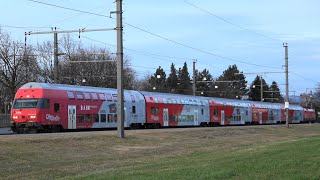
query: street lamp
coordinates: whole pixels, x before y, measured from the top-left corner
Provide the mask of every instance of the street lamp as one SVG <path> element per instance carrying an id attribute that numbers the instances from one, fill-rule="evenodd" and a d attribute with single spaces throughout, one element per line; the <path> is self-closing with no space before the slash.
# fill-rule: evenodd
<path id="1" fill-rule="evenodd" d="M 160 81 L 159 83 L 161 76 L 162 75 L 158 74 L 156 75 L 157 81 L 156 86 L 158 86 L 158 87 L 160 91 L 161 87 L 160 89 L 161 85 L 159 85 Z M 153 90 L 156 90 L 156 88 L 157 87 L 153 87 Z"/>

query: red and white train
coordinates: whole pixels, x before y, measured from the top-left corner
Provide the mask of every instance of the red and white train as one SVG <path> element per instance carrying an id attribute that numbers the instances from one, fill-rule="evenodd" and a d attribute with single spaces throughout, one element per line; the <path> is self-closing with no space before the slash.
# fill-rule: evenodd
<path id="1" fill-rule="evenodd" d="M 36 132 L 47 132 L 71 129 L 110 128 L 117 128 L 117 89 L 56 84 L 40 83 L 30 82 L 22 86 L 16 93 L 11 112 L 12 126 L 12 130 L 17 133 Z M 283 104 L 275 103 L 244 101 L 240 100 L 173 94 L 125 90 L 124 93 L 124 121 L 125 127 L 139 128 L 140 127 L 163 127 L 186 126 L 240 125 L 253 124 L 268 124 L 285 123 L 285 110 Z M 315 121 L 316 115 L 313 109 L 305 109 L 298 105 L 290 105 L 289 112 L 289 119 L 290 123 L 300 123 L 306 121 Z"/>

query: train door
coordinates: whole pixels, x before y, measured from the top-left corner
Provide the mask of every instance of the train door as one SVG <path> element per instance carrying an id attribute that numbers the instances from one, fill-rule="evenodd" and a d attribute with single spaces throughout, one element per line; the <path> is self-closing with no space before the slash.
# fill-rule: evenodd
<path id="1" fill-rule="evenodd" d="M 240 119 L 241 123 L 241 124 L 245 124 L 245 119 L 246 119 L 243 111 L 241 111 Z"/>
<path id="2" fill-rule="evenodd" d="M 262 112 L 259 112 L 259 124 L 262 124 L 262 119 L 263 115 L 262 117 Z"/>
<path id="3" fill-rule="evenodd" d="M 198 119 L 199 121 L 198 116 L 198 110 L 194 110 L 194 124 L 195 126 L 199 125 Z"/>
<path id="4" fill-rule="evenodd" d="M 163 118 L 164 126 L 168 126 L 168 118 L 169 120 L 168 113 L 168 109 L 166 108 L 164 109 L 163 110 Z"/>
<path id="5" fill-rule="evenodd" d="M 76 106 L 74 105 L 68 105 L 68 129 L 76 129 Z"/>
<path id="6" fill-rule="evenodd" d="M 225 125 L 225 115 L 224 110 L 221 110 L 221 125 Z"/>

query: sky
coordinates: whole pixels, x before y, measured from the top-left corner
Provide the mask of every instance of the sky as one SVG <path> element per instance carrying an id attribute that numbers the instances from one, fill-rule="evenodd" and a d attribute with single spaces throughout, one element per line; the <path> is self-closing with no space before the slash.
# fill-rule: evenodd
<path id="1" fill-rule="evenodd" d="M 276 0 L 262 1 L 244 0 L 240 1 L 232 0 L 219 1 L 215 0 L 179 0 L 171 1 L 167 0 L 157 1 L 143 0 L 137 1 L 123 0 L 124 42 L 124 54 L 130 58 L 132 67 L 140 78 L 153 73 L 160 65 L 169 75 L 172 62 L 178 70 L 185 61 L 191 74 L 193 58 L 197 60 L 196 68 L 201 71 L 205 68 L 216 78 L 231 65 L 236 64 L 239 70 L 244 72 L 249 85 L 257 74 L 262 75 L 269 85 L 274 81 L 278 83 L 281 90 L 285 95 L 285 73 L 265 73 L 269 72 L 284 72 L 284 51 L 283 42 L 287 42 L 289 51 L 289 86 L 290 96 L 315 90 L 319 81 L 320 53 L 320 10 L 320 1 L 316 0 Z M 24 32 L 50 31 L 53 26 L 63 30 L 116 28 L 116 20 L 109 18 L 110 12 L 116 11 L 115 0 L 96 0 L 92 1 L 76 0 L 46 0 L 38 1 L 63 7 L 80 10 L 103 15 L 108 17 L 92 15 L 51 6 L 28 0 L 11 0 L 2 2 L 0 9 L 0 22 L 1 30 L 10 33 L 13 39 L 24 42 Z M 80 40 L 77 33 L 72 34 L 75 40 L 94 47 L 105 47 L 112 52 L 116 52 L 116 31 L 106 31 L 104 32 L 90 32 L 82 33 Z M 34 44 L 53 40 L 53 34 L 27 36 L 27 44 Z"/>

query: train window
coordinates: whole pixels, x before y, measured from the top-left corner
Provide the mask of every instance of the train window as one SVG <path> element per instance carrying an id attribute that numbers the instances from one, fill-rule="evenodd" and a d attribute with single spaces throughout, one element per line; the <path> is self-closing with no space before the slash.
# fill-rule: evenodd
<path id="1" fill-rule="evenodd" d="M 36 108 L 38 103 L 38 99 L 18 99 L 14 101 L 13 109 L 29 108 Z"/>
<path id="2" fill-rule="evenodd" d="M 77 119 L 79 123 L 83 123 L 84 121 L 84 115 L 82 114 L 78 114 L 77 117 Z"/>
<path id="3" fill-rule="evenodd" d="M 97 94 L 99 95 L 100 100 L 105 101 L 106 99 L 105 94 L 101 93 Z"/>
<path id="4" fill-rule="evenodd" d="M 69 99 L 74 99 L 75 97 L 74 92 L 70 91 L 67 91 L 67 95 Z"/>
<path id="5" fill-rule="evenodd" d="M 76 98 L 79 100 L 82 100 L 83 99 L 83 95 L 82 92 L 76 91 L 75 94 L 76 94 Z"/>
<path id="6" fill-rule="evenodd" d="M 136 112 L 136 106 L 132 106 L 132 113 L 135 114 Z"/>
<path id="7" fill-rule="evenodd" d="M 201 109 L 201 114 L 204 115 L 204 109 Z"/>
<path id="8" fill-rule="evenodd" d="M 157 107 L 151 107 L 151 114 L 158 114 L 159 112 L 159 108 Z"/>
<path id="9" fill-rule="evenodd" d="M 154 98 L 154 102 L 157 103 L 158 103 L 158 98 Z"/>
<path id="10" fill-rule="evenodd" d="M 97 93 L 91 93 L 92 99 L 94 100 L 98 100 L 98 98 Z"/>
<path id="11" fill-rule="evenodd" d="M 112 101 L 112 96 L 110 94 L 106 94 L 106 97 L 107 101 Z"/>
<path id="12" fill-rule="evenodd" d="M 59 103 L 54 103 L 54 112 L 59 112 L 60 107 Z"/>
<path id="13" fill-rule="evenodd" d="M 50 100 L 48 99 L 43 99 L 44 103 L 42 104 L 44 105 L 43 108 L 50 108 Z"/>
<path id="14" fill-rule="evenodd" d="M 111 123 L 113 118 L 113 114 L 108 114 L 108 122 Z"/>
<path id="15" fill-rule="evenodd" d="M 193 100 L 193 104 L 195 105 L 199 105 L 197 101 L 198 100 Z"/>
<path id="16" fill-rule="evenodd" d="M 117 99 L 117 94 L 112 94 L 114 101 L 115 102 L 117 102 L 118 98 Z"/>
<path id="17" fill-rule="evenodd" d="M 117 120 L 117 114 L 114 114 L 113 118 L 113 122 L 115 122 L 116 124 Z"/>
<path id="18" fill-rule="evenodd" d="M 99 122 L 99 115 L 97 114 L 93 114 L 93 118 L 94 122 Z"/>
<path id="19" fill-rule="evenodd" d="M 42 108 L 46 109 L 50 108 L 50 100 L 48 99 L 39 99 L 39 100 L 36 107 L 38 108 Z"/>
<path id="20" fill-rule="evenodd" d="M 177 100 L 173 98 L 173 100 L 172 98 L 173 104 L 177 104 Z"/>
<path id="21" fill-rule="evenodd" d="M 181 99 L 181 104 L 185 104 L 185 100 L 183 99 Z"/>
<path id="22" fill-rule="evenodd" d="M 136 101 L 134 96 L 132 95 L 130 95 L 132 102 L 133 103 L 137 102 Z"/>
<path id="23" fill-rule="evenodd" d="M 109 105 L 108 104 L 109 110 L 109 112 L 112 113 L 116 113 L 116 104 L 114 103 Z"/>
<path id="24" fill-rule="evenodd" d="M 218 110 L 216 109 L 213 110 L 213 115 L 216 116 L 218 115 Z"/>
<path id="25" fill-rule="evenodd" d="M 92 118 L 91 114 L 86 114 L 85 117 L 85 122 L 91 123 L 91 118 Z"/>
<path id="26" fill-rule="evenodd" d="M 106 114 L 100 114 L 100 121 L 101 123 L 105 123 L 106 121 Z"/>
<path id="27" fill-rule="evenodd" d="M 84 92 L 84 97 L 86 100 L 90 100 L 91 98 L 90 93 L 86 92 Z"/>
<path id="28" fill-rule="evenodd" d="M 164 104 L 167 104 L 167 100 L 168 99 L 164 98 L 163 99 Z"/>

